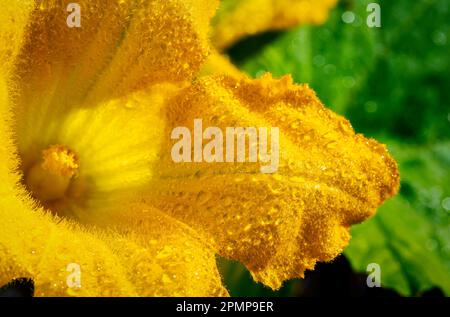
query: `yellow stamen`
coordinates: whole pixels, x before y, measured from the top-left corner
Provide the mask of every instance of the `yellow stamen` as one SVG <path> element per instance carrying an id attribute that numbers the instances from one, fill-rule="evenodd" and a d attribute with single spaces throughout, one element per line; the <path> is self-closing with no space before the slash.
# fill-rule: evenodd
<path id="1" fill-rule="evenodd" d="M 79 166 L 77 156 L 73 151 L 62 145 L 51 145 L 42 152 L 42 160 L 33 165 L 29 170 L 26 176 L 26 185 L 35 197 L 43 203 L 63 198 L 71 183 L 72 178 L 76 175 Z"/>
<path id="2" fill-rule="evenodd" d="M 73 151 L 62 145 L 52 145 L 43 151 L 43 159 L 42 168 L 47 171 L 53 174 L 58 175 L 65 177 L 71 177 L 77 172 L 78 166 L 78 160 L 76 155 Z"/>

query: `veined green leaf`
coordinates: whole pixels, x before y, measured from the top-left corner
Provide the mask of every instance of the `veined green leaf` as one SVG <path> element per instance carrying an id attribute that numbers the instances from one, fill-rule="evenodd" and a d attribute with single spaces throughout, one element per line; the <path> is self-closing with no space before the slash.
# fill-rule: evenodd
<path id="1" fill-rule="evenodd" d="M 450 202 L 446 202 L 450 197 L 450 142 L 429 146 L 408 147 L 396 144 L 392 149 L 400 164 L 400 173 L 403 177 L 401 194 L 385 203 L 374 218 L 352 229 L 352 240 L 345 253 L 356 270 L 365 271 L 368 263 L 376 263 L 380 265 L 382 286 L 392 288 L 405 295 L 417 295 L 426 290 L 435 286 L 440 287 L 448 296 L 450 292 Z"/>

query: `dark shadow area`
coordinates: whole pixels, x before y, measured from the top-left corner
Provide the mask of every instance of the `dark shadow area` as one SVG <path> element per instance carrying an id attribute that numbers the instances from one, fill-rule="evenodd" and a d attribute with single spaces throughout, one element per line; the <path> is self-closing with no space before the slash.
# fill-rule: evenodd
<path id="1" fill-rule="evenodd" d="M 300 285 L 298 296 L 307 297 L 397 297 L 401 295 L 392 290 L 381 287 L 368 288 L 366 281 L 368 275 L 362 274 L 354 273 L 351 268 L 349 261 L 342 255 L 330 263 L 319 263 L 314 271 L 310 271 L 305 274 L 305 278 Z"/>
<path id="2" fill-rule="evenodd" d="M 264 32 L 266 33 L 259 34 L 242 39 L 226 50 L 226 52 L 229 56 L 232 62 L 237 65 L 257 54 L 268 44 L 272 42 L 278 38 L 283 32 Z"/>
<path id="3" fill-rule="evenodd" d="M 314 271 L 309 271 L 305 272 L 305 278 L 301 280 L 297 279 L 286 282 L 281 289 L 275 292 L 264 286 L 253 281 L 251 276 L 244 266 L 239 263 L 221 258 L 218 259 L 218 263 L 219 269 L 224 277 L 224 282 L 229 291 L 231 296 L 244 297 L 252 297 L 257 296 L 274 297 L 400 297 L 401 295 L 395 291 L 384 287 L 367 287 L 367 274 L 355 273 L 352 269 L 350 263 L 346 257 L 342 255 L 329 263 L 318 263 Z M 417 296 L 426 297 L 444 297 L 443 292 L 438 288 L 433 288 Z"/>
<path id="4" fill-rule="evenodd" d="M 27 278 L 19 278 L 21 279 L 16 279 L 1 287 L 0 290 L 0 297 L 32 297 L 34 294 L 34 284 L 32 280 Z"/>

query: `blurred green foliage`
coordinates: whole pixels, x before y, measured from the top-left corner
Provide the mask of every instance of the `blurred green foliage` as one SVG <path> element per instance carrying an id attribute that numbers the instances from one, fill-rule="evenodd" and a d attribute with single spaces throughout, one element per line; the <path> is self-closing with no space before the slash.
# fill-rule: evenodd
<path id="1" fill-rule="evenodd" d="M 450 2 L 446 0 L 411 0 L 379 1 L 382 12 L 382 28 L 369 28 L 366 24 L 367 4 L 374 1 L 361 0 L 341 1 L 324 26 L 303 26 L 281 34 L 268 34 L 246 40 L 231 48 L 229 54 L 239 67 L 255 78 L 268 71 L 277 76 L 291 74 L 296 82 L 309 84 L 328 107 L 348 118 L 352 123 L 356 131 L 375 138 L 387 144 L 400 166 L 401 190 L 399 195 L 385 203 L 374 218 L 353 228 L 351 242 L 345 253 L 356 271 L 365 272 L 368 264 L 374 262 L 380 264 L 382 272 L 382 286 L 391 288 L 404 295 L 417 295 L 432 287 L 439 287 L 446 295 L 450 295 L 450 51 Z M 278 292 L 271 292 L 262 286 L 254 284 L 243 267 L 221 261 L 222 272 L 232 295 L 289 295 L 298 282 L 290 282 Z"/>

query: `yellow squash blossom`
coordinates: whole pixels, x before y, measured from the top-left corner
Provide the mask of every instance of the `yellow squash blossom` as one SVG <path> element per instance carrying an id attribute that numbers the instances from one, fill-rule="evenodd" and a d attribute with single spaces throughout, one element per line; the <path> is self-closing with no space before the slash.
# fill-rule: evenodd
<path id="1" fill-rule="evenodd" d="M 329 260 L 339 254 L 348 242 L 350 225 L 370 217 L 381 203 L 397 191 L 399 179 L 396 164 L 381 144 L 354 133 L 348 121 L 326 109 L 308 87 L 294 85 L 289 77 L 276 80 L 267 75 L 257 80 L 212 76 L 194 80 L 210 50 L 208 39 L 209 21 L 218 4 L 211 0 L 99 1 L 77 1 L 82 9 L 81 28 L 69 28 L 66 23 L 67 11 L 63 1 L 2 0 L 0 15 L 0 179 L 0 286 L 21 277 L 33 278 L 37 296 L 227 296 L 215 263 L 216 254 L 239 260 L 247 266 L 256 280 L 276 289 L 287 279 L 301 276 L 317 262 Z M 205 125 L 223 128 L 230 126 L 275 126 L 280 128 L 280 167 L 276 174 L 260 174 L 258 163 L 174 163 L 170 156 L 171 146 L 170 131 L 177 126 L 190 126 L 195 118 L 202 118 Z M 79 267 L 78 283 L 74 286 L 70 280 L 73 267 Z"/>
<path id="2" fill-rule="evenodd" d="M 203 67 L 201 73 L 202 75 L 213 74 L 227 74 L 236 77 L 241 77 L 244 75 L 230 62 L 229 58 L 223 51 L 241 39 L 253 35 L 264 32 L 291 28 L 303 24 L 320 24 L 325 22 L 328 16 L 330 9 L 335 6 L 338 0 L 222 0 L 218 11 L 213 19 L 212 41 L 215 46 Z"/>
<path id="3" fill-rule="evenodd" d="M 213 22 L 214 30 L 212 40 L 218 50 L 222 51 L 243 37 L 257 34 L 266 31 L 283 29 L 293 27 L 300 24 L 321 24 L 327 19 L 329 10 L 336 5 L 337 0 L 223 0 L 221 4 L 220 10 Z"/>

